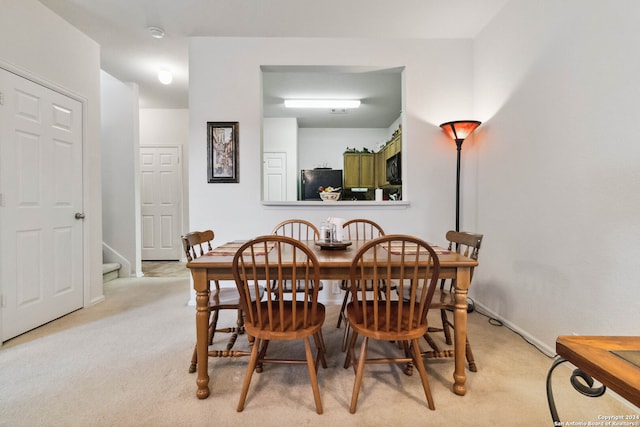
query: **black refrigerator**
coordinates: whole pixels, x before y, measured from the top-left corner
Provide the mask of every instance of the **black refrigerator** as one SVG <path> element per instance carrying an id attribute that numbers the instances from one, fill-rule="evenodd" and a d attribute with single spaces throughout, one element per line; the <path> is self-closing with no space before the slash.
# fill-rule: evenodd
<path id="1" fill-rule="evenodd" d="M 330 186 L 336 188 L 342 188 L 343 184 L 343 170 L 325 169 L 319 168 L 321 169 L 305 170 L 301 170 L 300 193 L 300 200 L 321 200 L 317 189 L 321 186 L 326 188 Z"/>

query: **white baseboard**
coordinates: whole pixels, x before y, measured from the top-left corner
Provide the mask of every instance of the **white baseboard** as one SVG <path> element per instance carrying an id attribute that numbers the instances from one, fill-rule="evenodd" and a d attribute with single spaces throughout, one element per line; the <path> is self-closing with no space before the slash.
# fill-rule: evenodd
<path id="1" fill-rule="evenodd" d="M 515 325 L 509 321 L 501 317 L 501 316 L 479 302 L 474 301 L 475 307 L 480 309 L 481 312 L 485 314 L 500 321 L 502 324 L 523 337 L 525 339 L 532 344 L 547 356 L 552 357 L 556 354 L 555 349 L 550 347 L 535 337 L 531 336 L 528 332 Z"/>
<path id="2" fill-rule="evenodd" d="M 543 353 L 550 357 L 553 357 L 557 354 L 555 350 L 515 325 L 502 317 L 477 301 L 474 301 L 475 307 L 480 309 L 482 313 L 498 320 L 504 325 L 522 336 L 526 340 L 534 345 Z M 610 389 L 607 389 L 607 393 L 611 395 L 615 399 L 637 413 L 640 413 L 640 409 Z M 576 367 L 567 361 L 562 368 L 572 371 Z M 549 368 L 551 368 L 552 361 L 549 364 Z M 566 380 L 569 381 L 570 373 Z"/>

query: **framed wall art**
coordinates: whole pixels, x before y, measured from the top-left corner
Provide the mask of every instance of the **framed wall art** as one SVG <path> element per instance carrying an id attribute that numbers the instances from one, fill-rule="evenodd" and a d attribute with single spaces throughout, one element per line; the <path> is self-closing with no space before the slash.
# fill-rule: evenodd
<path id="1" fill-rule="evenodd" d="M 239 155 L 238 146 L 238 122 L 207 122 L 207 142 L 208 162 L 207 166 L 209 183 L 239 183 L 238 167 L 239 163 L 238 159 Z"/>

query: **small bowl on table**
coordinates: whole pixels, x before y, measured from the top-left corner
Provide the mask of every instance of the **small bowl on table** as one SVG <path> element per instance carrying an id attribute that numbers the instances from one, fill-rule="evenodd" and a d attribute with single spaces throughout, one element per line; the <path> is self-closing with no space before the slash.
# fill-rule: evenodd
<path id="1" fill-rule="evenodd" d="M 321 199 L 324 201 L 337 201 L 340 197 L 340 192 L 320 192 L 319 194 Z"/>

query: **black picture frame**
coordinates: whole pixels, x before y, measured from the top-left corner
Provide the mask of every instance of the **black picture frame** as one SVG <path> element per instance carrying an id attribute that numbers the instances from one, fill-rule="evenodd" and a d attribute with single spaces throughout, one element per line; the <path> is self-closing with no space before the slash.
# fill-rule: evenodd
<path id="1" fill-rule="evenodd" d="M 207 165 L 208 179 L 208 183 L 239 183 L 239 133 L 239 122 L 207 122 L 207 155 L 208 161 Z"/>

